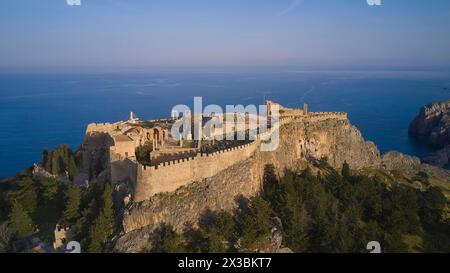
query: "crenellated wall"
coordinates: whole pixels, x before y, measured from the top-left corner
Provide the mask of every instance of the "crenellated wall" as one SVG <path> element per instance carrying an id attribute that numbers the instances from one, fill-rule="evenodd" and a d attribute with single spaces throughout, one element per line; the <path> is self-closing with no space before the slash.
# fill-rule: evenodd
<path id="1" fill-rule="evenodd" d="M 322 118 L 321 122 L 310 122 L 300 119 L 296 123 L 284 118 L 281 120 L 279 146 L 275 151 L 260 151 L 257 144 L 244 155 L 241 150 L 227 162 L 231 165 L 223 165 L 222 171 L 214 166 L 201 164 L 205 159 L 209 159 L 212 164 L 221 165 L 220 155 L 215 159 L 208 157 L 197 158 L 192 161 L 187 162 L 183 171 L 187 171 L 188 176 L 181 177 L 180 169 L 177 164 L 161 167 L 162 171 L 148 180 L 148 185 L 140 184 L 145 188 L 150 188 L 148 199 L 142 196 L 132 204 L 125 214 L 123 222 L 124 233 L 128 233 L 139 229 L 145 226 L 156 226 L 165 222 L 181 232 L 187 223 L 195 225 L 198 219 L 206 209 L 214 211 L 226 210 L 231 211 L 236 208 L 239 198 L 248 198 L 257 194 L 261 190 L 265 166 L 269 164 L 273 165 L 277 174 L 281 176 L 286 169 L 296 170 L 304 167 L 303 163 L 310 159 L 319 159 L 325 156 L 332 167 L 339 168 L 346 161 L 351 167 L 356 169 L 379 164 L 380 157 L 378 149 L 373 143 L 364 141 L 359 131 L 346 120 L 342 120 L 343 114 L 331 114 L 326 117 L 317 115 L 313 118 Z M 189 181 L 189 176 L 194 176 L 193 172 L 200 169 L 207 172 L 207 168 L 216 173 L 212 176 L 201 180 Z M 167 194 L 151 195 L 152 183 L 161 187 L 171 187 L 163 189 L 171 192 Z M 162 181 L 169 176 L 174 182 L 182 180 L 185 187 L 178 187 L 182 184 L 161 185 Z M 156 174 L 156 170 L 151 169 L 150 173 Z"/>
<path id="2" fill-rule="evenodd" d="M 347 113 L 343 112 L 311 112 L 313 113 L 309 113 L 304 119 L 305 121 L 312 122 L 316 122 L 323 121 L 328 119 L 341 120 L 347 120 L 348 118 Z"/>
<path id="3" fill-rule="evenodd" d="M 89 123 L 86 130 L 86 134 L 88 134 L 94 132 L 99 132 L 108 133 L 112 132 L 117 129 L 118 125 L 118 123 Z"/>
<path id="4" fill-rule="evenodd" d="M 182 186 L 211 177 L 235 164 L 247 159 L 258 149 L 261 140 L 267 140 L 271 133 L 277 127 L 274 127 L 267 132 L 260 134 L 257 139 L 251 143 L 236 147 L 218 151 L 213 153 L 200 153 L 194 154 L 190 153 L 180 159 L 172 160 L 170 156 L 166 156 L 164 161 L 160 162 L 153 166 L 147 166 L 134 162 L 135 166 L 129 162 L 121 164 L 120 161 L 124 158 L 115 158 L 111 154 L 111 173 L 113 181 L 120 181 L 129 177 L 134 183 L 134 200 L 137 202 L 145 200 L 158 193 L 165 192 L 172 192 Z M 328 120 L 347 121 L 347 114 L 339 112 L 313 112 L 301 117 L 280 117 L 279 126 L 283 126 L 290 123 L 314 123 Z M 299 151 L 297 144 L 292 146 Z"/>
<path id="5" fill-rule="evenodd" d="M 200 153 L 196 156 L 162 163 L 155 166 L 146 166 L 139 164 L 137 166 L 137 176 L 135 188 L 134 198 L 136 202 L 142 201 L 157 193 L 164 192 L 171 192 L 182 186 L 186 185 L 194 181 L 200 181 L 206 178 L 212 177 L 221 171 L 237 163 L 250 157 L 259 146 L 259 140 L 254 142 L 240 146 L 219 151 L 212 153 Z"/>

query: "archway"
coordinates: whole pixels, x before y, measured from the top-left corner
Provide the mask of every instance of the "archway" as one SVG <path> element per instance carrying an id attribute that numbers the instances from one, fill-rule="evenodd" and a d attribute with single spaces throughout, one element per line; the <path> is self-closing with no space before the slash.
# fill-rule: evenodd
<path id="1" fill-rule="evenodd" d="M 160 133 L 158 129 L 154 129 L 153 132 L 153 141 L 156 143 L 158 143 L 160 139 Z"/>

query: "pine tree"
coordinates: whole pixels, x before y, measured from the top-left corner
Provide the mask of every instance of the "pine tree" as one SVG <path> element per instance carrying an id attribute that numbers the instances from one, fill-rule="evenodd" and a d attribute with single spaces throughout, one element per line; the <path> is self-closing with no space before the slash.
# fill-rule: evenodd
<path id="1" fill-rule="evenodd" d="M 37 232 L 37 228 L 33 221 L 26 211 L 24 209 L 20 203 L 16 202 L 13 205 L 12 210 L 9 216 L 9 226 L 16 234 L 19 238 L 21 238 L 29 236 Z"/>
<path id="2" fill-rule="evenodd" d="M 109 238 L 113 234 L 115 227 L 115 218 L 113 204 L 112 192 L 112 188 L 110 184 L 106 184 L 102 197 L 103 201 L 103 207 L 99 214 L 97 218 L 94 222 L 89 232 L 90 237 L 89 252 L 96 253 L 102 252 L 105 244 Z"/>
<path id="3" fill-rule="evenodd" d="M 160 247 L 160 251 L 164 252 L 165 253 L 180 253 L 185 252 L 185 248 L 183 247 L 182 240 L 182 236 L 176 233 L 170 225 L 164 225 L 161 229 Z"/>
<path id="4" fill-rule="evenodd" d="M 348 163 L 346 162 L 348 161 L 344 161 L 342 169 L 342 172 L 341 173 L 344 178 L 345 179 L 351 178 L 350 177 L 350 167 Z"/>
<path id="5" fill-rule="evenodd" d="M 81 196 L 81 192 L 79 187 L 74 185 L 70 185 L 68 190 L 67 195 L 66 207 L 63 214 L 63 221 L 65 225 L 73 224 L 77 219 L 80 215 L 79 211 L 80 205 Z"/>
<path id="6" fill-rule="evenodd" d="M 78 174 L 78 170 L 76 165 L 74 156 L 70 156 L 68 160 L 68 174 L 70 179 L 73 180 L 76 175 Z"/>
<path id="7" fill-rule="evenodd" d="M 103 252 L 103 247 L 106 239 L 105 224 L 106 226 L 105 220 L 105 216 L 104 218 L 103 213 L 101 213 L 95 221 L 91 227 L 89 232 L 90 242 L 89 247 L 88 249 L 90 253 L 99 253 Z"/>
<path id="8" fill-rule="evenodd" d="M 46 170 L 51 173 L 57 175 L 63 174 L 67 171 L 70 179 L 73 179 L 78 173 L 78 172 L 74 156 L 68 145 L 61 145 L 49 153 L 48 151 L 44 150 L 43 155 L 43 165 Z"/>
<path id="9" fill-rule="evenodd" d="M 50 202 L 56 199 L 58 195 L 59 191 L 59 181 L 54 178 L 49 178 L 41 181 L 40 186 L 42 194 L 43 200 L 45 202 Z"/>
<path id="10" fill-rule="evenodd" d="M 217 214 L 211 227 L 207 228 L 208 239 L 209 243 L 209 247 L 208 252 L 211 253 L 221 253 L 229 251 L 232 245 L 231 242 L 232 242 L 235 230 L 234 222 L 231 214 L 226 212 L 221 212 Z"/>
<path id="11" fill-rule="evenodd" d="M 250 199 L 250 206 L 240 211 L 239 219 L 242 242 L 245 247 L 251 247 L 251 245 L 265 236 L 269 234 L 272 227 L 271 218 L 272 211 L 269 204 L 265 200 L 260 197 L 254 197 Z"/>
<path id="12" fill-rule="evenodd" d="M 105 218 L 106 224 L 106 232 L 109 237 L 114 232 L 115 224 L 114 206 L 112 192 L 112 188 L 110 184 L 106 184 L 102 198 L 103 200 L 103 213 Z"/>
<path id="13" fill-rule="evenodd" d="M 29 177 L 25 177 L 20 180 L 16 184 L 20 187 L 16 190 L 12 191 L 8 193 L 8 198 L 9 202 L 12 206 L 14 202 L 20 203 L 22 207 L 25 211 L 31 215 L 35 213 L 37 209 L 38 197 L 37 188 L 33 180 Z"/>
<path id="14" fill-rule="evenodd" d="M 49 153 L 47 149 L 44 149 L 43 152 L 43 158 L 42 165 L 43 165 L 46 170 L 49 165 L 48 158 L 49 160 Z"/>

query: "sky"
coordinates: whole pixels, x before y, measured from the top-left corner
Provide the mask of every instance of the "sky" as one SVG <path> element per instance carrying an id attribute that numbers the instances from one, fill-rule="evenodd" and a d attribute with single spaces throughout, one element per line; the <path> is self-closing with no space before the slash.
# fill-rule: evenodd
<path id="1" fill-rule="evenodd" d="M 400 66 L 450 66 L 450 0 L 382 0 L 382 6 L 369 6 L 365 0 L 81 0 L 81 6 L 68 6 L 65 0 L 7 0 L 0 3 L 0 69 L 63 67 L 217 66 L 264 66 L 268 65 L 343 66 L 349 65 Z"/>

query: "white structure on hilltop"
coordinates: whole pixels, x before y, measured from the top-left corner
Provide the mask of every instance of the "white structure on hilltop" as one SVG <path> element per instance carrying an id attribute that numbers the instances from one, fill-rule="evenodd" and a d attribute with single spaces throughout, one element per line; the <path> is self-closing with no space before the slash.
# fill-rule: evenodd
<path id="1" fill-rule="evenodd" d="M 130 112 L 130 116 L 129 123 L 135 124 L 139 121 L 139 117 L 138 119 L 137 116 L 132 112 Z"/>

